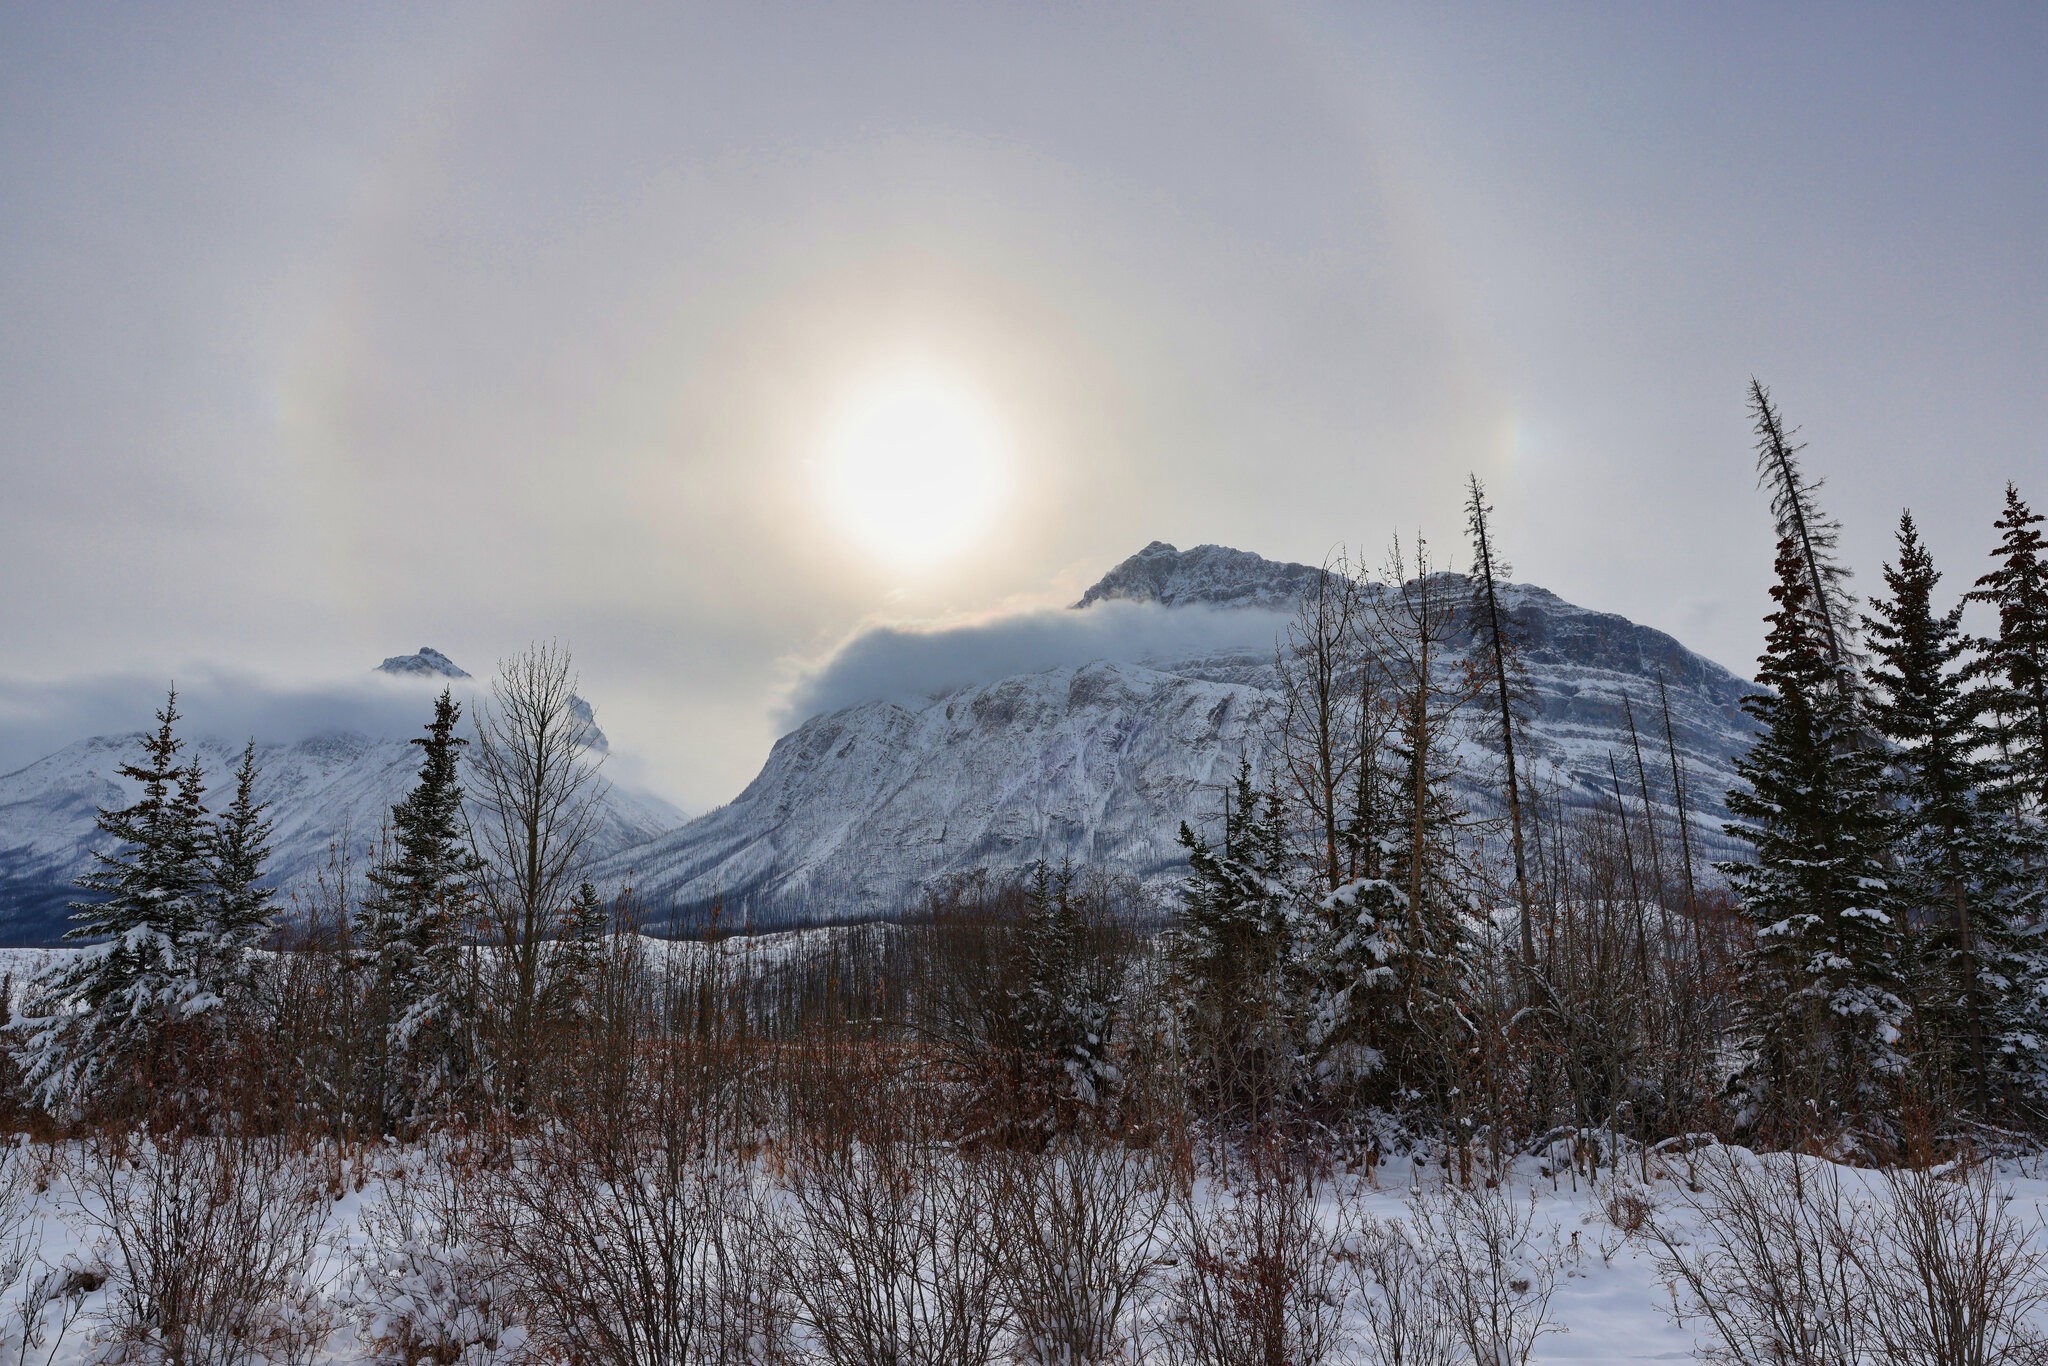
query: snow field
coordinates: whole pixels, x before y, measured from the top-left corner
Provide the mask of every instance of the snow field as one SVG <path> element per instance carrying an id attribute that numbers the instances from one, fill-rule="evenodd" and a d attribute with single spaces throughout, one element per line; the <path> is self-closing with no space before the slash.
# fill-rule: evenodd
<path id="1" fill-rule="evenodd" d="M 1284 1234 L 1297 1251 L 1311 1245 L 1336 1256 L 1319 1311 L 1331 1319 L 1330 1362 L 1374 1362 L 1374 1323 L 1384 1328 L 1389 1288 L 1361 1269 L 1392 1232 L 1432 1229 L 1423 1256 L 1443 1257 L 1447 1238 L 1462 1241 L 1480 1300 L 1486 1299 L 1485 1219 L 1506 1230 L 1494 1283 L 1510 1320 L 1506 1336 L 1532 1342 L 1535 1363 L 1694 1360 L 1711 1337 L 1703 1320 L 1673 1313 L 1686 1296 L 1651 1228 L 1682 1249 L 1709 1251 L 1715 1236 L 1695 1207 L 1697 1176 L 1715 1162 L 1757 1165 L 1743 1150 L 1710 1149 L 1642 1161 L 1640 1153 L 1591 1179 L 1567 1165 L 1520 1159 L 1494 1188 L 1478 1183 L 1465 1198 L 1446 1191 L 1441 1168 L 1395 1158 L 1371 1173 L 1330 1175 L 1314 1182 L 1306 1226 Z M 288 1329 L 261 1341 L 191 1347 L 188 1361 L 290 1361 L 294 1366 L 435 1359 L 447 1366 L 485 1366 L 533 1359 L 536 1345 L 490 1252 L 461 1227 L 477 1211 L 460 1179 L 475 1158 L 443 1139 L 419 1145 L 300 1151 L 293 1158 L 316 1195 L 308 1255 L 278 1282 L 289 1283 Z M 131 1166 L 101 1164 L 86 1143 L 8 1148 L 0 1171 L 0 1355 L 23 1366 L 78 1366 L 121 1358 L 122 1294 L 134 1291 L 137 1231 L 117 1229 L 104 1173 L 119 1171 L 115 1205 L 162 1220 L 169 1191 L 135 1187 L 173 1172 L 139 1148 Z M 1158 1228 L 1144 1231 L 1143 1282 L 1118 1317 L 1142 1362 L 1169 1362 L 1174 1316 L 1198 1267 L 1228 1253 L 1231 1211 L 1247 1209 L 1249 1177 L 1204 1177 L 1166 1204 Z M 794 1195 L 786 1166 L 769 1154 L 737 1165 L 753 1227 L 793 1229 L 823 1208 Z M 1995 1188 L 2034 1255 L 2048 1255 L 2048 1182 L 2032 1160 L 1999 1164 Z M 1827 1167 L 1849 1205 L 1867 1218 L 1885 1213 L 1884 1178 L 1873 1172 Z M 802 1305 L 791 1301 L 795 1361 L 841 1361 Z M 1455 1308 L 1447 1281 L 1423 1279 L 1411 1314 Z M 766 1255 L 744 1278 L 783 1277 L 805 1263 Z M 179 1229 L 188 1254 L 206 1254 L 204 1218 Z M 915 1319 L 909 1299 L 934 1292 L 929 1279 L 896 1306 Z M 838 1245 L 828 1236 L 805 1246 L 830 1258 Z M 534 1237 L 575 1237 L 574 1230 L 532 1228 Z M 144 1343 L 129 1359 L 162 1359 Z"/>

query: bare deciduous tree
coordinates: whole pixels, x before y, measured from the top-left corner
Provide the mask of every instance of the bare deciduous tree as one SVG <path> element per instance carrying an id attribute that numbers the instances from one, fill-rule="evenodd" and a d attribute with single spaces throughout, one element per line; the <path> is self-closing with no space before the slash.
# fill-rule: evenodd
<path id="1" fill-rule="evenodd" d="M 578 695 L 568 650 L 548 641 L 500 663 L 489 698 L 475 706 L 476 742 L 472 757 L 467 813 L 473 842 L 488 867 L 480 884 L 490 930 L 503 956 L 499 966 L 507 980 L 500 998 L 513 1101 L 521 1102 L 530 1079 L 545 965 L 544 943 L 558 930 L 579 884 L 605 788 L 598 771 L 604 756 L 593 748 L 594 722 Z"/>
<path id="2" fill-rule="evenodd" d="M 1345 805 L 1351 794 L 1361 756 L 1356 739 L 1360 721 L 1357 712 L 1363 700 L 1355 679 L 1361 665 L 1362 589 L 1341 554 L 1327 561 L 1301 596 L 1295 616 L 1275 650 L 1282 705 L 1278 738 L 1280 765 L 1289 786 L 1311 821 L 1312 860 L 1319 882 L 1334 892 L 1347 878 Z"/>

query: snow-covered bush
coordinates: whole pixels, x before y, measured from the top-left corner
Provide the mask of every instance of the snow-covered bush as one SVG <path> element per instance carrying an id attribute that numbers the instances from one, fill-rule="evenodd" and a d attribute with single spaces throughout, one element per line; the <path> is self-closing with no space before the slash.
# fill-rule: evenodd
<path id="1" fill-rule="evenodd" d="M 1988 1366 L 1992 1363 L 2041 1366 L 2048 1354 L 2048 1255 L 2030 1243 L 2028 1230 L 2009 1207 L 2010 1196 L 2001 1191 L 1987 1162 L 1967 1160 L 1949 1167 L 1888 1170 L 1880 1216 L 1885 1236 L 1863 1252 L 1877 1336 L 1887 1360 L 1900 1366 Z"/>
<path id="2" fill-rule="evenodd" d="M 1436 1290 L 1434 1259 L 1416 1243 L 1408 1219 L 1379 1217 L 1366 1208 L 1361 1191 L 1354 1189 L 1342 1205 L 1342 1240 L 1337 1253 L 1350 1281 L 1355 1318 L 1364 1322 L 1354 1335 L 1363 1360 L 1373 1366 L 1454 1366 L 1462 1343 L 1448 1303 Z"/>
<path id="3" fill-rule="evenodd" d="M 376 1197 L 366 1204 L 362 1222 L 363 1244 L 354 1251 L 349 1301 L 375 1361 L 392 1366 L 492 1366 L 515 1359 L 525 1331 L 510 1321 L 501 1270 L 479 1233 L 479 1192 L 470 1154 L 437 1142 L 392 1163 L 376 1180 Z"/>
<path id="4" fill-rule="evenodd" d="M 81 1219 L 103 1240 L 109 1308 L 99 1330 L 117 1359 L 194 1366 L 250 1366 L 251 1362 L 299 1366 L 320 1351 L 333 1325 L 327 1297 L 313 1276 L 327 1211 L 326 1192 L 306 1154 L 282 1137 L 103 1135 L 84 1143 L 75 1153 L 73 1176 Z"/>
<path id="5" fill-rule="evenodd" d="M 1677 1311 L 1700 1320 L 1712 1335 L 1704 1345 L 1708 1359 L 1727 1362 L 1884 1362 L 1896 1366 L 1983 1366 L 2048 1362 L 2048 1262 L 1983 1164 L 1968 1160 L 1950 1167 L 1888 1169 L 1859 1197 L 1834 1163 L 1797 1154 L 1756 1155 L 1740 1149 L 1715 1149 L 1699 1161 L 1685 1205 L 1698 1227 L 1694 1238 L 1666 1222 L 1652 1225 L 1663 1250 L 1660 1266 L 1682 1290 Z"/>
<path id="6" fill-rule="evenodd" d="M 479 1227 L 537 1349 L 550 1360 L 607 1362 L 620 1366 L 692 1366 L 704 1362 L 776 1362 L 788 1335 L 786 1302 L 769 1273 L 749 1170 L 707 1142 L 689 1122 L 675 1122 L 684 1098 L 671 1096 L 670 1123 L 565 1120 L 538 1134 L 484 1177 L 490 1194 Z"/>
<path id="7" fill-rule="evenodd" d="M 74 1260 L 53 1265 L 44 1259 L 45 1222 L 37 1201 L 51 1174 L 51 1153 L 18 1136 L 0 1140 L 0 1300 L 11 1310 L 0 1326 L 0 1359 L 26 1366 L 52 1356 L 83 1309 L 85 1292 L 104 1283 L 104 1272 L 84 1268 Z"/>
<path id="8" fill-rule="evenodd" d="M 1504 1181 L 1453 1182 L 1417 1184 L 1410 1196 L 1414 1224 L 1427 1263 L 1429 1290 L 1444 1308 L 1470 1359 L 1486 1366 L 1525 1366 L 1539 1338 L 1560 1328 L 1548 1316 L 1548 1306 L 1564 1264 L 1552 1228 L 1540 1237 L 1534 1193 L 1521 1200 Z"/>
<path id="9" fill-rule="evenodd" d="M 1698 1158 L 1682 1198 L 1702 1237 L 1691 1238 L 1667 1219 L 1652 1224 L 1662 1251 L 1659 1268 L 1677 1285 L 1678 1313 L 1702 1321 L 1712 1335 L 1705 1345 L 1706 1359 L 1736 1363 L 1759 1361 L 1854 1363 L 1869 1360 L 1874 1342 L 1865 1282 L 1855 1262 L 1859 1245 L 1878 1236 L 1867 1211 L 1847 1195 L 1835 1164 L 1798 1154 L 1756 1155 L 1737 1149 L 1713 1149 Z"/>

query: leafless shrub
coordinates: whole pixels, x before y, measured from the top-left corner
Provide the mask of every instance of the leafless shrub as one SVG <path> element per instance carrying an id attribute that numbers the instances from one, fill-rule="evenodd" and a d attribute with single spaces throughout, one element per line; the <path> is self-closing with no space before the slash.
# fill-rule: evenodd
<path id="1" fill-rule="evenodd" d="M 1560 1329 L 1546 1314 L 1564 1260 L 1554 1241 L 1546 1247 L 1536 1235 L 1535 1196 L 1519 1200 L 1505 1183 L 1448 1183 L 1417 1186 L 1411 1196 L 1416 1231 L 1429 1266 L 1429 1284 L 1473 1360 L 1492 1366 L 1524 1366 L 1541 1336 Z"/>
<path id="2" fill-rule="evenodd" d="M 1375 1366 L 1454 1366 L 1461 1340 L 1445 1302 L 1436 1292 L 1431 1259 L 1417 1244 L 1406 1220 L 1380 1218 L 1364 1208 L 1357 1191 L 1342 1205 L 1342 1241 L 1338 1255 L 1352 1285 L 1353 1299 L 1365 1326 L 1360 1341 L 1364 1360 Z"/>
<path id="3" fill-rule="evenodd" d="M 83 1308 L 85 1294 L 105 1283 L 105 1272 L 67 1261 L 54 1266 L 42 1259 L 43 1227 L 35 1205 L 51 1174 L 51 1153 L 33 1148 L 26 1138 L 0 1139 L 0 1296 L 10 1296 L 8 1321 L 0 1333 L 0 1353 L 20 1366 L 52 1360 Z"/>
<path id="4" fill-rule="evenodd" d="M 1661 1247 L 1660 1268 L 1679 1288 L 1679 1316 L 1702 1318 L 1712 1333 L 1704 1359 L 1736 1363 L 1784 1363 L 1788 1366 L 1842 1366 L 1874 1359 L 1873 1312 L 1859 1258 L 1879 1232 L 1846 1194 L 1833 1164 L 1798 1154 L 1759 1156 L 1731 1148 L 1707 1153 L 1695 1168 L 1685 1199 L 1704 1236 L 1692 1243 L 1664 1221 L 1652 1221 L 1651 1230 Z"/>
<path id="5" fill-rule="evenodd" d="M 2048 1304 L 2048 1257 L 2030 1244 L 2028 1229 L 2012 1214 L 1987 1162 L 1966 1160 L 1950 1169 L 1906 1168 L 1887 1171 L 1880 1217 L 1884 1235 L 1865 1250 L 1861 1262 L 1868 1278 L 1874 1330 L 1886 1361 L 1902 1366 L 1984 1366 L 2048 1362 L 2048 1338 L 2041 1320 Z"/>
<path id="6" fill-rule="evenodd" d="M 1037 1366 L 1089 1366 L 1128 1359 L 1132 1339 L 1126 1313 L 1152 1279 L 1160 1261 L 1156 1242 L 1169 1199 L 1169 1185 L 1156 1157 L 1090 1136 L 1077 1136 L 1038 1152 L 1006 1153 L 987 1159 L 993 1187 L 993 1243 L 1005 1301 L 1015 1320 L 1020 1358 Z"/>
<path id="7" fill-rule="evenodd" d="M 393 1163 L 380 1173 L 361 1222 L 366 1244 L 355 1253 L 352 1301 L 362 1335 L 378 1362 L 398 1366 L 427 1362 L 437 1366 L 485 1366 L 508 1358 L 523 1332 L 511 1322 L 500 1271 L 479 1235 L 479 1188 L 467 1154 L 438 1142 Z"/>
<path id="8" fill-rule="evenodd" d="M 670 1119 L 622 1125 L 568 1119 L 538 1135 L 488 1180 L 492 1193 L 481 1227 L 537 1348 L 554 1360 L 608 1362 L 623 1366 L 688 1366 L 775 1361 L 788 1335 L 785 1308 L 758 1243 L 748 1170 L 701 1140 L 680 1102 L 665 1108 Z"/>
<path id="9" fill-rule="evenodd" d="M 1280 1144 L 1254 1144 L 1235 1183 L 1191 1186 L 1179 1193 L 1173 1213 L 1173 1242 L 1179 1267 L 1168 1288 L 1159 1334 L 1168 1360 L 1176 1366 L 1319 1366 L 1340 1346 L 1343 1314 L 1338 1237 L 1316 1217 L 1314 1171 Z"/>
<path id="10" fill-rule="evenodd" d="M 12 1304 L 12 1322 L 9 1327 L 9 1343 L 16 1366 L 50 1366 L 86 1307 L 86 1297 L 106 1284 L 105 1268 L 68 1257 L 54 1266 L 37 1258 L 35 1267 L 24 1276 L 19 1294 Z"/>
<path id="11" fill-rule="evenodd" d="M 769 1245 L 776 1278 L 791 1294 L 804 1335 L 803 1355 L 838 1366 L 986 1366 L 995 1359 L 1005 1328 L 983 1175 L 969 1162 L 932 1142 L 904 1137 L 886 1141 L 821 1145 L 804 1150 L 788 1166 L 786 1200 L 769 1228 Z"/>
<path id="12" fill-rule="evenodd" d="M 75 1173 L 84 1219 L 107 1241 L 111 1307 L 105 1330 L 120 1359 L 194 1366 L 241 1366 L 254 1362 L 301 1363 L 311 1361 L 332 1328 L 325 1297 L 309 1277 L 325 1223 L 326 1197 L 310 1163 L 282 1139 L 184 1136 L 100 1135 L 83 1146 Z"/>

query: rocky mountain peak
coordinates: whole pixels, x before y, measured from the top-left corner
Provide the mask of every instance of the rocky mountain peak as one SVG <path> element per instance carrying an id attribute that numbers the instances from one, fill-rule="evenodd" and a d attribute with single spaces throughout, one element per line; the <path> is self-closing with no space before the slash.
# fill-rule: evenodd
<path id="1" fill-rule="evenodd" d="M 422 646 L 415 654 L 387 657 L 374 671 L 400 676 L 417 677 L 444 677 L 454 679 L 466 679 L 472 676 L 441 652 L 429 646 Z"/>
<path id="2" fill-rule="evenodd" d="M 1110 570 L 1073 605 L 1077 610 L 1104 601 L 1152 602 L 1167 606 L 1200 605 L 1292 610 L 1307 585 L 1322 571 L 1307 565 L 1273 561 L 1256 554 L 1210 543 L 1184 551 L 1167 542 L 1154 541 Z"/>

